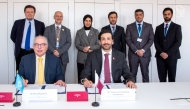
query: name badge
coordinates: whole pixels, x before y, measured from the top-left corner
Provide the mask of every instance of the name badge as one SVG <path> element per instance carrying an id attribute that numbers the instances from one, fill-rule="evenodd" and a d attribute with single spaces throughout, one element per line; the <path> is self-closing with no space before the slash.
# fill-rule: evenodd
<path id="1" fill-rule="evenodd" d="M 22 99 L 23 102 L 50 102 L 57 101 L 57 89 L 48 89 L 44 90 L 38 89 L 36 90 L 23 90 Z"/>
<path id="2" fill-rule="evenodd" d="M 142 42 L 142 39 L 141 38 L 137 38 L 138 43 L 139 42 Z"/>
<path id="3" fill-rule="evenodd" d="M 135 94 L 136 89 L 103 89 L 102 92 L 101 97 L 101 101 L 122 101 L 135 100 L 135 98 L 136 92 Z"/>

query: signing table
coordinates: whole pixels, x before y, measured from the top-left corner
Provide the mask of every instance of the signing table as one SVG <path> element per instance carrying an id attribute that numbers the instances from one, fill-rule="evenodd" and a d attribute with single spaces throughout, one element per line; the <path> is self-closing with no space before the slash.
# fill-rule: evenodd
<path id="1" fill-rule="evenodd" d="M 0 103 L 0 105 L 4 105 L 5 106 L 0 106 L 0 109 L 52 109 L 96 109 L 94 108 L 101 109 L 152 109 L 190 109 L 190 104 L 187 100 L 181 99 L 183 100 L 171 100 L 169 99 L 178 98 L 190 98 L 190 82 L 176 82 L 174 83 L 137 83 L 136 97 L 136 101 L 112 101 L 108 102 L 104 101 L 100 101 L 100 96 L 101 95 L 97 94 L 97 100 L 100 104 L 100 106 L 98 107 L 92 107 L 91 104 L 94 100 L 94 94 L 89 94 L 89 101 L 85 102 L 67 102 L 66 98 L 66 94 L 58 94 L 58 101 L 56 102 L 35 102 L 30 103 L 26 102 L 22 102 L 22 95 L 18 95 L 18 101 L 20 101 L 22 106 L 18 107 L 13 107 L 12 103 Z M 79 84 L 67 84 L 66 91 L 85 91 L 85 87 Z M 14 86 L 14 85 L 13 85 L 4 84 L 0 85 L 0 92 L 12 92 L 15 94 L 16 90 Z"/>

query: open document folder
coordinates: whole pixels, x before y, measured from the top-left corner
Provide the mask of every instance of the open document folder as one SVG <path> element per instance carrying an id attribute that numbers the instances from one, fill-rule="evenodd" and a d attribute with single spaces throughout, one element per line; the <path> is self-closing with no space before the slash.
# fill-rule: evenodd
<path id="1" fill-rule="evenodd" d="M 26 90 L 39 89 L 39 90 L 52 89 L 57 89 L 57 94 L 65 94 L 66 92 L 66 87 L 61 86 L 52 84 L 40 85 L 36 84 L 34 85 L 28 85 L 23 89 Z M 15 95 L 22 95 L 22 92 L 18 90 Z"/>
<path id="2" fill-rule="evenodd" d="M 109 84 L 104 84 L 103 90 L 104 89 L 126 89 L 127 88 L 125 84 L 121 83 L 107 83 Z M 94 83 L 92 88 L 85 88 L 86 91 L 90 94 L 95 94 L 95 88 L 96 88 L 96 93 L 98 94 L 99 92 L 98 88 L 95 87 L 95 86 Z"/>

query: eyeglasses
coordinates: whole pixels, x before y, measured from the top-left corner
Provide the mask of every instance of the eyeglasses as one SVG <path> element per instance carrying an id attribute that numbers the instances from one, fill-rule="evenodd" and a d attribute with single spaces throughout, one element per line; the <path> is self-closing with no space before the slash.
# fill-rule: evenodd
<path id="1" fill-rule="evenodd" d="M 35 42 L 34 47 L 46 47 L 44 46 L 48 44 L 42 43 L 40 44 L 36 43 Z"/>

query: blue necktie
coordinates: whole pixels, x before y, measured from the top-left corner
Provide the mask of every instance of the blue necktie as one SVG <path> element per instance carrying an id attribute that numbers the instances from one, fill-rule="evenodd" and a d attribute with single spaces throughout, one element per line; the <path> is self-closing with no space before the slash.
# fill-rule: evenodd
<path id="1" fill-rule="evenodd" d="M 140 38 L 141 32 L 141 24 L 138 24 L 138 32 Z"/>
<path id="2" fill-rule="evenodd" d="M 25 49 L 28 51 L 30 48 L 30 42 L 31 28 L 31 22 L 29 22 L 29 24 L 26 36 L 25 45 Z"/>
<path id="3" fill-rule="evenodd" d="M 164 29 L 164 35 L 166 38 L 167 33 L 168 25 L 167 23 Z"/>

